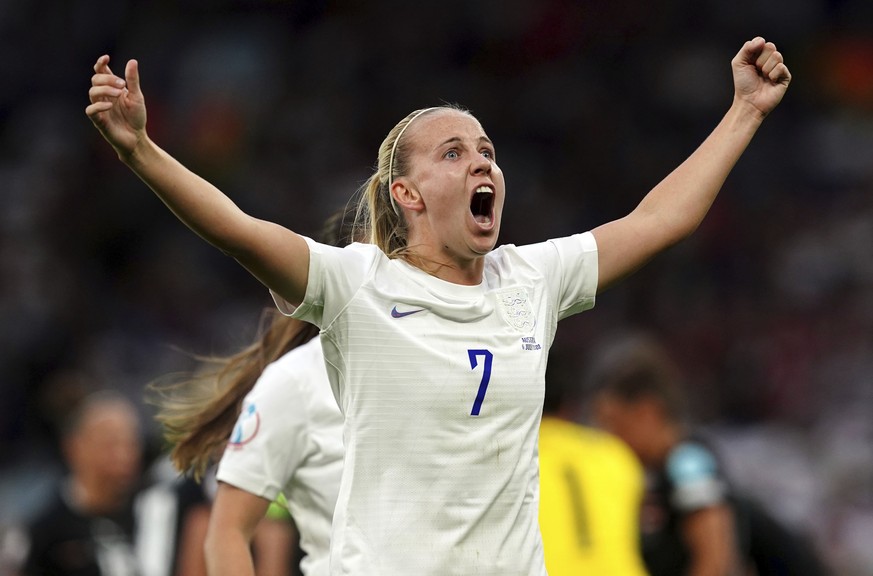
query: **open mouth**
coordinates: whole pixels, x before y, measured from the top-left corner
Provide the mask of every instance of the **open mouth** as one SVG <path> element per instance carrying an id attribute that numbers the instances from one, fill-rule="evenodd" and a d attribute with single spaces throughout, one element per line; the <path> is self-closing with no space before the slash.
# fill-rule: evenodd
<path id="1" fill-rule="evenodd" d="M 494 198 L 494 192 L 489 186 L 481 186 L 475 190 L 471 200 L 470 209 L 475 221 L 480 224 L 488 224 L 492 222 L 492 217 Z"/>

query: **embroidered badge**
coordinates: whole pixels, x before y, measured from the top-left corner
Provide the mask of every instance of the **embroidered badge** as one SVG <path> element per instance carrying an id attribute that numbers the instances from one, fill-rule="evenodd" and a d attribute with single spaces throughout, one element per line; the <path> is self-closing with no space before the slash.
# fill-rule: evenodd
<path id="1" fill-rule="evenodd" d="M 536 325 L 536 319 L 531 308 L 527 292 L 524 288 L 518 287 L 499 291 L 496 294 L 498 303 L 504 318 L 510 326 L 519 331 L 526 332 L 530 332 Z"/>

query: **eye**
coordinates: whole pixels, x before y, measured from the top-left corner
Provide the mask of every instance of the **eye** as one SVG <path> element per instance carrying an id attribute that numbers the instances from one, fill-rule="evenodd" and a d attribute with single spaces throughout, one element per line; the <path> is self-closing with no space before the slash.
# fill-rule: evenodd
<path id="1" fill-rule="evenodd" d="M 482 155 L 490 160 L 494 160 L 495 155 L 493 150 L 489 149 L 490 148 L 486 148 L 479 151 Z"/>
<path id="2" fill-rule="evenodd" d="M 458 151 L 455 149 L 450 149 L 444 154 L 444 158 L 449 159 L 456 159 L 460 156 L 459 155 Z"/>

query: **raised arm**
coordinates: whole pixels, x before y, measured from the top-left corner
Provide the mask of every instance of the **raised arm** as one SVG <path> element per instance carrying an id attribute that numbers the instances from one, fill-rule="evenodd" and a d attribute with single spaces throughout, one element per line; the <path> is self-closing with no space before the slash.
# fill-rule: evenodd
<path id="1" fill-rule="evenodd" d="M 144 181 L 183 223 L 208 242 L 234 258 L 264 284 L 295 305 L 302 301 L 308 277 L 309 253 L 308 246 L 302 237 L 279 225 L 249 216 L 240 209 L 218 189 L 186 168 L 153 142 L 146 133 L 146 107 L 140 84 L 137 60 L 129 60 L 125 68 L 125 79 L 113 74 L 109 67 L 109 56 L 103 55 L 95 63 L 86 114 L 126 165 Z"/>
<path id="2" fill-rule="evenodd" d="M 691 234 L 704 218 L 731 170 L 750 142 L 763 120 L 780 102 L 790 82 L 791 75 L 775 45 L 758 36 L 744 45 L 731 62 L 735 89 L 733 103 L 722 120 L 696 151 L 646 195 L 640 204 L 626 216 L 593 229 L 598 246 L 599 262 L 598 292 L 631 273 L 655 255 Z"/>

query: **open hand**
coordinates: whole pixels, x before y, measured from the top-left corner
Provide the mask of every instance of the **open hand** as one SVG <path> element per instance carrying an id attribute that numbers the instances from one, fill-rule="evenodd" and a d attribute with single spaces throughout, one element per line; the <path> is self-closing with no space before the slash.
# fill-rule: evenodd
<path id="1" fill-rule="evenodd" d="M 121 157 L 129 156 L 141 140 L 145 138 L 146 110 L 144 98 L 140 86 L 137 60 L 131 60 L 126 63 L 124 80 L 113 74 L 109 67 L 109 56 L 103 55 L 96 61 L 89 96 L 91 104 L 86 107 L 86 113 L 92 122 Z"/>
<path id="2" fill-rule="evenodd" d="M 791 75 L 783 60 L 783 56 L 772 42 L 767 42 L 761 37 L 757 37 L 745 43 L 731 62 L 735 88 L 735 99 L 740 99 L 752 105 L 764 117 L 777 106 L 784 95 L 791 80 Z"/>

